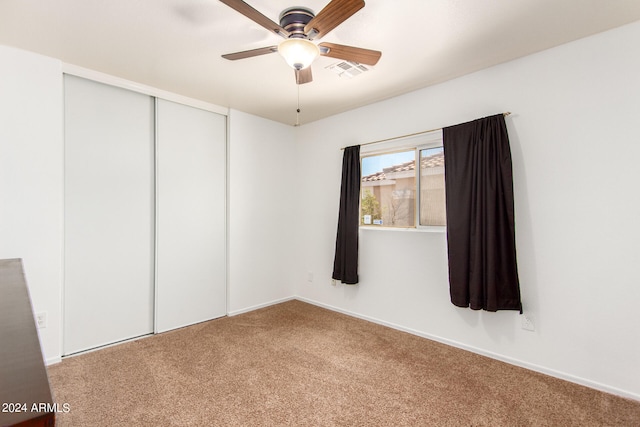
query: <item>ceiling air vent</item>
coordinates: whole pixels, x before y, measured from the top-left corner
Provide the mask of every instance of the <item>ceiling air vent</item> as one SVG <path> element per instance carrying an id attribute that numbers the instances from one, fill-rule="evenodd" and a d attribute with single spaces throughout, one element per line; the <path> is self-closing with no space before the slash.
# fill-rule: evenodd
<path id="1" fill-rule="evenodd" d="M 359 75 L 370 70 L 371 68 L 359 63 L 350 61 L 344 61 L 330 65 L 326 68 L 332 71 L 337 74 L 341 77 L 346 77 L 351 78 Z"/>

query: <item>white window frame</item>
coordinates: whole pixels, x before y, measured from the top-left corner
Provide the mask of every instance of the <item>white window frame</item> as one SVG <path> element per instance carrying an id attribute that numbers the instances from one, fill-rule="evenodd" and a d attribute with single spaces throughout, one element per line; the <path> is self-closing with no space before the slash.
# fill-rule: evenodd
<path id="1" fill-rule="evenodd" d="M 420 224 L 420 205 L 421 201 L 420 180 L 420 151 L 425 149 L 438 148 L 443 147 L 443 139 L 441 129 L 424 134 L 398 139 L 388 142 L 381 143 L 371 147 L 361 146 L 360 159 L 361 163 L 363 158 L 377 155 L 390 154 L 398 152 L 414 150 L 416 162 L 415 173 L 415 187 L 416 191 L 414 216 L 415 222 L 414 226 L 404 227 L 395 227 L 384 225 L 359 225 L 359 229 L 368 230 L 397 231 L 407 231 L 430 232 L 442 233 L 446 232 L 446 226 L 432 226 Z M 360 192 L 363 189 L 362 182 L 360 182 Z M 361 206 L 359 206 L 359 213 L 361 210 Z M 362 200 L 360 197 L 360 204 Z"/>

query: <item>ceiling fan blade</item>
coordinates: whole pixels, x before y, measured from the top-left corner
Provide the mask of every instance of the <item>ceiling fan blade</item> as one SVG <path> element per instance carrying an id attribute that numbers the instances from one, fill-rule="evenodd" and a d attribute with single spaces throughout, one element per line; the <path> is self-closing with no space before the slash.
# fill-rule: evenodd
<path id="1" fill-rule="evenodd" d="M 305 34 L 309 35 L 310 39 L 323 37 L 325 35 L 365 6 L 364 0 L 332 0 L 329 4 L 322 9 L 304 28 Z"/>
<path id="2" fill-rule="evenodd" d="M 308 83 L 312 81 L 312 74 L 311 67 L 307 67 L 307 68 L 300 70 L 295 70 L 296 82 L 297 85 Z"/>
<path id="3" fill-rule="evenodd" d="M 290 34 L 289 32 L 243 1 L 241 0 L 219 0 L 223 3 L 232 8 L 270 31 L 275 33 L 285 38 L 287 38 Z"/>
<path id="4" fill-rule="evenodd" d="M 367 65 L 375 65 L 381 57 L 382 53 L 378 51 L 343 45 L 331 43 L 320 43 L 319 46 L 321 53 L 321 55 L 329 57 L 351 61 Z"/>
<path id="5" fill-rule="evenodd" d="M 277 46 L 269 46 L 271 47 L 266 47 L 255 49 L 239 52 L 222 55 L 223 58 L 230 60 L 236 60 L 248 58 L 272 53 L 277 52 Z"/>

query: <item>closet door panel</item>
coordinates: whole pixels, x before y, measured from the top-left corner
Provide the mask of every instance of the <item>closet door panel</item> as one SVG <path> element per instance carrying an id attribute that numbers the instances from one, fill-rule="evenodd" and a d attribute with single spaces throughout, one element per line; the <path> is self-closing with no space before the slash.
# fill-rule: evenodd
<path id="1" fill-rule="evenodd" d="M 226 227 L 225 223 L 226 177 L 226 120 L 223 115 L 159 99 L 156 102 L 157 115 L 156 132 L 156 189 L 157 193 L 156 262 L 156 331 L 161 332 L 226 315 Z"/>
<path id="2" fill-rule="evenodd" d="M 72 76 L 65 76 L 65 228 L 64 337 L 63 350 L 65 355 L 153 332 L 154 264 L 154 162 L 153 154 L 154 134 L 154 105 L 151 97 Z"/>

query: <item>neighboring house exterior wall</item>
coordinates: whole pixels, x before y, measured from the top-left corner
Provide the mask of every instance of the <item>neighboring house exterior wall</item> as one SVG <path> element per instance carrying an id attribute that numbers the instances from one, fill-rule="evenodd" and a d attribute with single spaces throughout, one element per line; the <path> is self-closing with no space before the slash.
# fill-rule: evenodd
<path id="1" fill-rule="evenodd" d="M 421 168 L 421 186 L 420 223 L 424 225 L 442 226 L 446 225 L 446 215 L 445 184 L 444 165 L 430 168 Z"/>
<path id="2" fill-rule="evenodd" d="M 372 225 L 379 225 L 391 227 L 411 227 L 415 226 L 416 204 L 415 161 L 409 162 L 389 167 L 380 172 L 362 177 L 362 196 L 363 200 L 370 194 L 375 197 L 379 209 L 376 213 L 371 209 L 362 208 L 362 216 L 366 214 L 372 215 Z M 445 201 L 444 159 L 442 154 L 421 158 L 420 184 L 421 190 L 420 225 L 446 225 Z M 373 221 L 382 219 L 382 225 Z M 361 217 L 361 223 L 365 225 L 365 221 Z"/>

